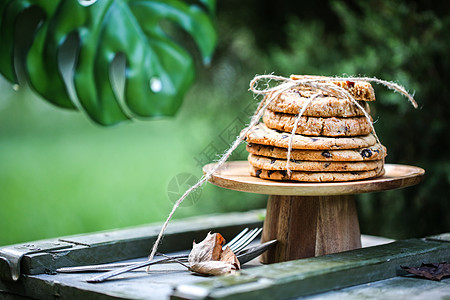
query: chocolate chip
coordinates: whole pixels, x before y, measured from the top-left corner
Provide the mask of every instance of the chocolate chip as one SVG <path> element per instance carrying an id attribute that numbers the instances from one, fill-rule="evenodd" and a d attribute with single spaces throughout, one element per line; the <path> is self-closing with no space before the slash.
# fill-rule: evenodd
<path id="1" fill-rule="evenodd" d="M 289 177 L 287 175 L 287 171 L 283 170 L 281 170 L 279 171 L 280 175 L 284 178 L 282 179 L 288 179 Z"/>
<path id="2" fill-rule="evenodd" d="M 315 142 L 319 140 L 316 138 L 310 138 L 312 142 Z"/>
<path id="3" fill-rule="evenodd" d="M 331 158 L 332 156 L 332 154 L 328 151 L 324 150 L 326 151 L 323 151 L 321 155 L 325 157 L 326 158 Z"/>
<path id="4" fill-rule="evenodd" d="M 365 149 L 361 151 L 360 155 L 364 158 L 368 158 L 372 156 L 372 151 L 369 149 Z"/>
<path id="5" fill-rule="evenodd" d="M 355 175 L 359 175 L 359 173 L 355 172 L 350 172 L 351 174 L 357 176 Z"/>
<path id="6" fill-rule="evenodd" d="M 262 171 L 262 170 L 259 169 L 258 171 L 257 169 L 255 173 L 256 177 L 260 177 L 260 175 Z"/>
<path id="7" fill-rule="evenodd" d="M 289 136 L 285 134 L 280 137 L 283 139 L 284 139 L 288 137 Z"/>
<path id="8" fill-rule="evenodd" d="M 325 168 L 329 167 L 331 163 L 328 162 L 324 164 L 324 168 Z"/>
<path id="9" fill-rule="evenodd" d="M 276 162 L 276 159 L 272 159 L 270 163 L 273 164 Z"/>
<path id="10" fill-rule="evenodd" d="M 299 160 L 292 159 L 289 161 L 296 163 L 300 163 L 303 161 Z"/>

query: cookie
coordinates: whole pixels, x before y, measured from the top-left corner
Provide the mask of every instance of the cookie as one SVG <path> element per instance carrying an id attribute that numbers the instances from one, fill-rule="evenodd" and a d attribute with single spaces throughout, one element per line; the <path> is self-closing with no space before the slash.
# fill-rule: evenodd
<path id="1" fill-rule="evenodd" d="M 295 160 L 291 160 L 291 163 L 289 164 L 290 170 L 295 171 L 322 172 L 333 172 L 356 171 L 367 171 L 377 169 L 383 166 L 384 160 L 366 161 L 347 162 L 343 161 L 337 162 L 333 161 L 327 162 Z M 286 170 L 286 160 L 265 157 L 252 154 L 249 154 L 248 159 L 249 163 L 256 168 L 268 170 Z"/>
<path id="2" fill-rule="evenodd" d="M 250 175 L 264 179 L 284 181 L 288 181 L 313 182 L 339 182 L 352 181 L 372 178 L 384 175 L 384 168 L 373 170 L 368 171 L 352 172 L 305 172 L 293 171 L 289 178 L 286 171 L 282 171 L 266 170 L 250 166 Z"/>
<path id="3" fill-rule="evenodd" d="M 312 136 L 329 136 L 334 137 L 351 136 L 368 135 L 372 130 L 370 121 L 365 117 L 338 118 L 334 117 L 325 118 L 319 117 L 312 117 L 302 116 L 297 124 L 296 134 Z M 263 116 L 263 120 L 267 127 L 285 132 L 292 132 L 297 117 L 296 115 L 281 113 L 277 113 L 267 109 Z"/>
<path id="4" fill-rule="evenodd" d="M 348 150 L 308 150 L 292 149 L 291 154 L 291 159 L 297 160 L 316 161 L 361 161 L 380 160 L 385 158 L 387 151 L 385 147 L 379 144 L 375 144 L 374 146 L 364 148 Z M 282 148 L 257 144 L 253 144 L 249 143 L 246 148 L 249 153 L 269 157 L 283 159 L 287 159 L 287 148 Z"/>
<path id="5" fill-rule="evenodd" d="M 373 146 L 376 142 L 376 138 L 371 134 L 355 137 L 340 137 L 336 138 L 330 137 L 309 137 L 295 134 L 294 137 L 292 147 L 294 149 L 327 150 L 342 149 L 355 149 Z M 248 143 L 253 143 L 279 147 L 288 148 L 290 138 L 291 134 L 269 129 L 265 124 L 261 123 L 252 128 L 246 135 L 246 139 Z"/>
<path id="6" fill-rule="evenodd" d="M 340 80 L 336 79 L 329 82 L 338 86 L 346 90 L 353 96 L 355 100 L 364 101 L 375 101 L 375 94 L 374 90 L 372 86 L 369 82 L 363 81 L 352 81 Z M 294 80 L 311 79 L 327 79 L 331 77 L 318 76 L 304 75 L 291 75 L 290 78 Z"/>
<path id="7" fill-rule="evenodd" d="M 364 116 L 364 112 L 355 104 L 351 101 L 346 99 L 341 99 L 334 97 L 325 95 L 315 98 L 309 105 L 303 114 L 304 116 L 321 117 L 351 117 Z M 303 106 L 307 104 L 309 100 L 308 98 L 314 93 L 308 91 L 290 90 L 279 95 L 279 96 L 272 100 L 268 107 L 271 111 L 293 114 L 298 114 L 303 107 Z M 370 109 L 367 102 L 359 101 L 358 103 L 370 114 Z M 270 98 L 271 94 L 267 95 L 266 99 Z"/>

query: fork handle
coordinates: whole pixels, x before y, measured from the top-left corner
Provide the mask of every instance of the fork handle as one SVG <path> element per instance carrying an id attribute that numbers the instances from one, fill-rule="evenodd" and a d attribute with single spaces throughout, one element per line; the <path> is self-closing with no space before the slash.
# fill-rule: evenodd
<path id="1" fill-rule="evenodd" d="M 56 272 L 61 273 L 73 273 L 86 272 L 99 271 L 103 271 L 107 270 L 108 271 L 112 269 L 121 268 L 135 264 L 135 262 L 129 262 L 125 263 L 114 263 L 106 264 L 90 265 L 84 266 L 68 267 L 64 267 L 56 269 Z"/>
<path id="2" fill-rule="evenodd" d="M 173 260 L 173 258 L 177 258 L 176 256 L 172 258 L 162 258 L 157 260 L 147 261 L 142 262 L 138 263 L 114 270 L 105 273 L 98 276 L 96 276 L 87 280 L 86 281 L 90 283 L 99 283 L 103 282 L 112 277 L 137 269 L 148 266 Z"/>
<path id="3" fill-rule="evenodd" d="M 111 271 L 112 269 L 121 268 L 137 264 L 136 262 L 124 262 L 122 263 L 112 263 L 102 264 L 90 265 L 70 267 L 64 267 L 56 269 L 56 272 L 63 273 L 71 273 L 92 272 L 96 272 L 94 271 L 102 272 Z M 174 256 L 174 258 L 184 261 L 187 261 L 188 257 L 188 255 L 177 255 L 179 256 Z M 162 258 L 158 258 L 158 263 L 167 263 L 171 262 L 170 260 L 166 261 L 162 260 Z"/>

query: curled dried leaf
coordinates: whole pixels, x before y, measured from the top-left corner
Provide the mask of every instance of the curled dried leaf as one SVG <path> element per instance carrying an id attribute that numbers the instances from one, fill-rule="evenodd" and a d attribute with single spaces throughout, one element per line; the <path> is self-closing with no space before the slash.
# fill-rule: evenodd
<path id="1" fill-rule="evenodd" d="M 193 247 L 189 255 L 188 260 L 191 265 L 196 263 L 213 260 L 217 262 L 220 258 L 220 255 L 222 251 L 222 247 L 225 242 L 224 238 L 220 234 L 216 233 L 214 234 L 208 233 L 206 238 L 201 242 L 197 244 L 193 241 Z"/>
<path id="2" fill-rule="evenodd" d="M 233 274 L 239 269 L 236 269 L 234 265 L 221 261 L 208 261 L 206 262 L 202 262 L 192 265 L 190 268 L 191 271 L 201 274 L 210 275 L 218 275 Z"/>
<path id="3" fill-rule="evenodd" d="M 232 274 L 241 268 L 236 256 L 229 247 L 222 251 L 222 247 L 225 242 L 224 238 L 218 233 L 213 233 L 215 234 L 208 233 L 207 237 L 201 242 L 197 244 L 193 242 L 193 248 L 190 253 L 188 259 L 190 266 L 190 270 L 197 273 L 208 275 L 217 275 Z"/>
<path id="4" fill-rule="evenodd" d="M 420 277 L 432 280 L 439 281 L 444 278 L 450 277 L 450 263 L 444 262 L 442 263 L 422 263 L 420 267 L 416 267 L 400 266 L 405 270 L 410 273 Z"/>
<path id="5" fill-rule="evenodd" d="M 238 271 L 240 268 L 240 263 L 233 251 L 228 247 L 226 247 L 224 251 L 221 253 L 220 260 L 228 264 L 233 265 Z"/>

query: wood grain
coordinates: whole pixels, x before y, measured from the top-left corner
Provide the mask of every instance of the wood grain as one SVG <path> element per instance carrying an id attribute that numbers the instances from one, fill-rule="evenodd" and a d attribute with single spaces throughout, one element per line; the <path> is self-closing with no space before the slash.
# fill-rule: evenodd
<path id="1" fill-rule="evenodd" d="M 266 218 L 261 242 L 277 239 L 278 243 L 261 257 L 261 263 L 271 263 L 330 254 L 360 248 L 361 243 L 359 226 L 354 198 L 350 196 L 283 196 L 271 195 L 268 201 Z"/>
<path id="2" fill-rule="evenodd" d="M 251 176 L 249 172 L 250 164 L 246 161 L 234 161 L 225 163 L 209 180 L 212 184 L 225 188 L 239 191 L 271 195 L 290 195 L 313 196 L 340 195 L 374 192 L 408 187 L 417 184 L 422 180 L 425 170 L 421 168 L 413 166 L 394 164 L 385 164 L 385 175 L 373 179 L 345 182 L 312 183 L 292 182 L 285 182 L 266 180 Z M 202 171 L 207 172 L 215 165 L 213 164 L 205 165 Z"/>

